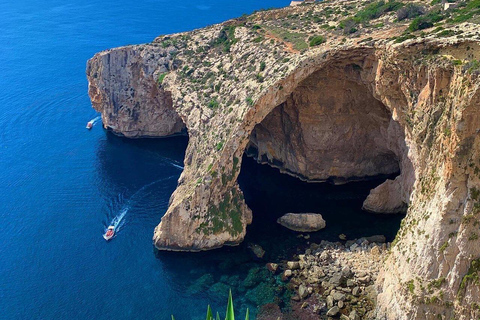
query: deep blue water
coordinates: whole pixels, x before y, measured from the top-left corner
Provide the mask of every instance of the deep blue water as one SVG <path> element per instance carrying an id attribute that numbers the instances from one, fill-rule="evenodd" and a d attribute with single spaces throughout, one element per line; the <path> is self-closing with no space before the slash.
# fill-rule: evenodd
<path id="1" fill-rule="evenodd" d="M 0 204 L 0 318 L 5 319 L 133 319 L 170 319 L 170 313 L 175 313 L 178 320 L 191 319 L 194 311 L 204 312 L 208 296 L 183 294 L 185 276 L 170 264 L 166 267 L 164 260 L 155 258 L 151 242 L 154 227 L 160 220 L 181 171 L 170 163 L 182 164 L 186 138 L 140 141 L 128 141 L 106 134 L 98 124 L 90 133 L 85 128 L 85 123 L 96 115 L 89 103 L 85 73 L 86 61 L 98 51 L 122 45 L 150 42 L 158 35 L 201 27 L 262 8 L 287 5 L 289 0 L 235 1 L 203 0 L 168 1 L 82 0 L 20 0 L 0 2 Z M 105 225 L 124 209 L 128 209 L 122 229 L 113 241 L 106 243 L 101 236 Z"/>
<path id="2" fill-rule="evenodd" d="M 153 250 L 151 239 L 155 228 L 165 211 L 180 174 L 187 138 L 128 140 L 106 133 L 98 123 L 90 132 L 85 129 L 86 122 L 96 116 L 88 100 L 85 61 L 101 50 L 122 45 L 150 42 L 158 35 L 201 27 L 262 8 L 287 5 L 289 0 L 201 1 L 53 1 L 35 1 L 19 0 L 0 3 L 0 227 L 0 319 L 169 319 L 172 312 L 178 319 L 202 319 L 207 303 L 213 304 L 216 310 L 223 311 L 228 287 L 234 290 L 237 308 L 254 307 L 258 302 L 258 293 L 251 284 L 239 284 L 255 266 L 260 268 L 265 262 L 253 262 L 244 246 L 197 254 L 158 253 Z M 246 160 L 242 175 L 246 196 L 256 215 L 247 241 L 260 242 L 267 250 L 267 257 L 273 259 L 294 248 L 300 240 L 293 234 L 279 232 L 262 224 L 272 220 L 296 201 L 281 194 L 277 196 L 288 201 L 269 207 L 275 200 L 274 187 L 286 181 L 274 172 Z M 358 207 L 371 185 L 346 188 L 340 201 L 333 203 L 325 196 L 304 200 L 314 206 L 320 206 L 335 220 L 333 212 L 338 209 L 346 214 L 362 214 Z M 399 218 L 361 230 L 345 225 L 320 234 L 316 237 L 334 238 L 340 229 L 353 228 L 351 235 L 395 232 Z M 106 225 L 125 212 L 118 236 L 108 243 L 101 237 Z M 262 276 L 276 289 L 281 287 L 275 278 Z M 367 226 L 376 219 L 366 214 L 362 220 Z M 258 190 L 264 180 L 267 196 Z M 269 239 L 273 235 L 268 230 L 276 232 L 275 245 Z M 303 192 L 320 192 L 300 187 Z"/>

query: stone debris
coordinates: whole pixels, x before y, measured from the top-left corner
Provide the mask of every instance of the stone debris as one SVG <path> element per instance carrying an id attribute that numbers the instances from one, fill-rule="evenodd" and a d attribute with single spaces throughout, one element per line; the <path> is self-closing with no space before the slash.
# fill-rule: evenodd
<path id="1" fill-rule="evenodd" d="M 385 243 L 385 236 L 375 236 L 367 238 L 362 238 L 348 241 L 345 245 L 339 242 L 334 242 L 323 241 L 319 244 L 311 244 L 305 253 L 297 256 L 298 261 L 287 261 L 284 265 L 288 268 L 284 272 L 284 279 L 289 281 L 297 293 L 292 300 L 300 304 L 302 308 L 318 315 L 349 320 L 368 319 L 372 316 L 375 307 L 377 291 L 374 284 L 383 262 L 384 255 L 390 245 Z M 378 244 L 369 240 L 379 240 Z M 308 308 L 304 303 L 308 300 Z"/>

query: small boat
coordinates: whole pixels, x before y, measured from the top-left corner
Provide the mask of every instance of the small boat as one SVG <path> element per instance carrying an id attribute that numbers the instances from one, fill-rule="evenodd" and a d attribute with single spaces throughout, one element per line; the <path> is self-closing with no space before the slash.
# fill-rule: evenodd
<path id="1" fill-rule="evenodd" d="M 109 226 L 106 232 L 103 236 L 105 240 L 109 241 L 110 239 L 114 237 L 115 233 L 115 229 L 114 226 Z"/>
<path id="2" fill-rule="evenodd" d="M 88 130 L 92 129 L 93 125 L 93 121 L 89 121 L 86 126 L 86 127 Z"/>

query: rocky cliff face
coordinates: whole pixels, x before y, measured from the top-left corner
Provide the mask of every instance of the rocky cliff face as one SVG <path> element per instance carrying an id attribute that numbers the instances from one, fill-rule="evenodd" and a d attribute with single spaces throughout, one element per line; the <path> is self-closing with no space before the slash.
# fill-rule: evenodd
<path id="1" fill-rule="evenodd" d="M 166 71 L 173 62 L 168 49 L 160 48 L 153 46 L 134 46 L 120 48 L 103 52 L 97 55 L 95 59 L 90 60 L 87 66 L 87 72 L 89 80 L 89 93 L 93 108 L 102 114 L 102 120 L 106 128 L 127 137 L 152 137 L 167 136 L 182 133 L 186 127 L 174 108 L 171 94 L 157 85 L 159 75 Z"/>
<path id="2" fill-rule="evenodd" d="M 401 34 L 406 24 L 394 23 L 392 15 L 383 16 L 382 26 L 373 28 L 358 25 L 356 33 L 335 31 L 335 26 L 345 15 L 348 5 L 360 9 L 366 3 L 360 2 L 330 2 L 264 12 L 200 30 L 158 38 L 153 43 L 110 50 L 95 55 L 88 63 L 89 92 L 94 108 L 102 113 L 105 126 L 113 131 L 131 137 L 172 135 L 188 129 L 189 141 L 184 162 L 185 166 L 167 212 L 153 235 L 157 249 L 194 251 L 241 243 L 252 217 L 236 181 L 246 148 L 260 160 L 305 180 L 329 180 L 337 182 L 367 178 L 373 175 L 401 172 L 394 180 L 389 180 L 372 191 L 364 204 L 365 209 L 376 212 L 408 211 L 377 285 L 379 289 L 377 312 L 379 319 L 478 318 L 480 255 L 478 217 L 480 210 L 480 89 L 479 72 L 480 46 L 476 25 L 467 23 L 452 27 L 440 37 L 434 28 L 407 37 Z M 321 34 L 327 41 L 308 50 L 307 39 Z M 375 19 L 369 25 L 380 25 Z M 328 18 L 327 28 L 321 24 Z"/>

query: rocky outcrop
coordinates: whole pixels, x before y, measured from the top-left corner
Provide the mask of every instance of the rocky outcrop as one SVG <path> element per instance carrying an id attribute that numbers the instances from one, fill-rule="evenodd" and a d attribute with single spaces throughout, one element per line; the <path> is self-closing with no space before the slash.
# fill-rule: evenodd
<path id="1" fill-rule="evenodd" d="M 87 75 L 89 82 L 89 95 L 94 109 L 102 114 L 102 120 L 105 127 L 113 132 L 130 138 L 145 137 L 159 137 L 179 134 L 185 131 L 185 126 L 182 120 L 174 109 L 171 93 L 163 89 L 158 83 L 159 77 L 171 67 L 172 61 L 169 49 L 161 48 L 153 46 L 140 46 L 124 47 L 106 51 L 98 54 L 87 65 Z"/>
<path id="2" fill-rule="evenodd" d="M 405 201 L 406 198 L 402 196 L 402 184 L 399 178 L 394 180 L 388 180 L 377 187 L 371 191 L 367 198 L 364 202 L 362 208 L 367 211 L 375 212 L 390 213 L 394 213 L 405 212 L 407 208 L 407 204 Z"/>
<path id="3" fill-rule="evenodd" d="M 313 213 L 287 213 L 278 219 L 277 223 L 291 230 L 299 232 L 313 232 L 318 231 L 326 227 L 326 223 L 321 214 Z"/>
<path id="4" fill-rule="evenodd" d="M 149 44 L 112 49 L 95 55 L 88 64 L 89 93 L 94 107 L 101 112 L 105 126 L 117 133 L 133 137 L 171 135 L 188 128 L 189 141 L 184 162 L 185 168 L 170 201 L 168 210 L 154 233 L 154 245 L 161 250 L 197 251 L 237 244 L 242 241 L 253 217 L 236 182 L 243 154 L 248 145 L 260 162 L 266 162 L 302 179 L 341 182 L 400 171 L 399 177 L 374 189 L 364 204 L 366 210 L 388 212 L 409 208 L 377 282 L 380 292 L 376 309 L 379 319 L 432 319 L 436 317 L 466 319 L 479 317 L 478 262 L 480 258 L 478 219 L 480 204 L 480 123 L 479 38 L 476 24 L 445 25 L 442 32 L 433 28 L 405 36 L 406 23 L 395 21 L 392 13 L 383 16 L 349 34 L 337 30 L 352 8 L 361 9 L 367 2 L 344 2 L 328 2 L 264 12 L 191 32 L 159 37 Z M 327 41 L 308 50 L 307 39 L 321 34 Z"/>

